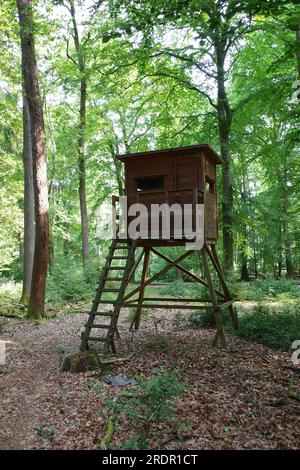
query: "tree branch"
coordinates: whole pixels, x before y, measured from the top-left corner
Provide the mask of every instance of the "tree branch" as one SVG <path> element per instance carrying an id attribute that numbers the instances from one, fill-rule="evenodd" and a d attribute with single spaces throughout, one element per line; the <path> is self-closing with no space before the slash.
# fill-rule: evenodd
<path id="1" fill-rule="evenodd" d="M 66 52 L 67 58 L 71 60 L 76 66 L 77 68 L 78 66 L 78 64 L 69 53 L 69 41 L 67 38 L 67 45 Z"/>

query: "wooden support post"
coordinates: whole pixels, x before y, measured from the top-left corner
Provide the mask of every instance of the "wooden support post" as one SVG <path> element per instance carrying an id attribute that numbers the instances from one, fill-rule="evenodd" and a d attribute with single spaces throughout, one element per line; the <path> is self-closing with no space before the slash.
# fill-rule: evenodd
<path id="1" fill-rule="evenodd" d="M 146 277 L 149 262 L 150 250 L 146 247 L 144 254 L 144 260 L 142 272 L 141 285 L 143 286 L 139 293 L 138 305 L 137 308 L 134 319 L 134 329 L 137 330 L 139 329 L 141 319 L 142 305 L 143 303 L 145 286 L 144 285 Z M 132 325 L 131 328 L 132 330 Z"/>
<path id="2" fill-rule="evenodd" d="M 232 300 L 232 298 L 226 282 L 224 274 L 217 254 L 216 247 L 213 245 L 211 245 L 211 253 L 208 247 L 206 246 L 207 251 L 211 260 L 213 264 L 216 269 L 218 275 L 225 295 L 225 300 L 228 301 Z M 231 318 L 234 329 L 239 330 L 238 321 L 236 310 L 233 306 L 234 305 L 229 305 L 228 308 Z"/>
<path id="3" fill-rule="evenodd" d="M 218 338 L 220 338 L 221 344 L 224 347 L 226 347 L 226 343 L 224 331 L 222 322 L 221 311 L 220 307 L 219 307 L 217 298 L 212 279 L 211 277 L 209 265 L 207 257 L 206 250 L 205 246 L 201 249 L 201 253 L 204 270 L 207 281 L 210 294 L 211 300 L 216 321 L 217 331 L 214 341 L 214 345 L 216 345 L 218 341 Z"/>

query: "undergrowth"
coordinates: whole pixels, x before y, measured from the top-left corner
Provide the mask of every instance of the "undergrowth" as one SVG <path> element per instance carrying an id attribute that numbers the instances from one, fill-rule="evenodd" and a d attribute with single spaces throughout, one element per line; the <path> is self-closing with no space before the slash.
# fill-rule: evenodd
<path id="1" fill-rule="evenodd" d="M 285 309 L 284 313 L 274 313 L 273 309 L 263 306 L 257 306 L 239 317 L 239 331 L 234 333 L 253 341 L 258 342 L 277 349 L 285 351 L 288 351 L 291 347 L 292 342 L 300 338 L 300 311 Z M 233 330 L 230 322 L 226 322 L 225 326 L 226 330 L 232 332 Z"/>
<path id="2" fill-rule="evenodd" d="M 178 380 L 176 371 L 167 372 L 161 367 L 155 374 L 145 379 L 138 377 L 136 386 L 132 387 L 128 390 L 122 390 L 119 394 L 117 400 L 109 402 L 109 407 L 120 423 L 130 423 L 130 427 L 133 432 L 133 436 L 125 442 L 123 449 L 147 449 L 150 437 L 153 437 L 153 426 L 161 423 L 170 421 L 174 413 L 175 402 L 174 398 L 185 393 L 187 387 L 187 383 Z"/>

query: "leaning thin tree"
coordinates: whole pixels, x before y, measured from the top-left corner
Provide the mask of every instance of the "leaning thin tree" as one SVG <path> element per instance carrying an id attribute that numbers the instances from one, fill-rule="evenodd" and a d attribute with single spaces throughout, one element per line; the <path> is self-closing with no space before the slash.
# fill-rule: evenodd
<path id="1" fill-rule="evenodd" d="M 38 71 L 35 51 L 33 25 L 32 0 L 17 0 L 19 19 L 22 56 L 22 71 L 24 84 L 29 110 L 31 130 L 33 172 L 34 199 L 35 205 L 35 241 L 34 256 L 28 312 L 31 316 L 38 317 L 43 316 L 45 311 L 45 290 L 49 255 L 48 248 L 49 229 L 48 210 L 47 164 L 47 157 L 45 137 L 43 113 L 40 95 L 38 79 Z"/>

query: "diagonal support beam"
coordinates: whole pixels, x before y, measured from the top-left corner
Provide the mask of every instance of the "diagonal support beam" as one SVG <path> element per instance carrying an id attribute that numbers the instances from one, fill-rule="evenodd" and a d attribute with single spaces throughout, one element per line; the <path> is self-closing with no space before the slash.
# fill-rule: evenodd
<path id="1" fill-rule="evenodd" d="M 138 257 L 138 258 L 132 268 L 130 272 L 128 280 L 126 284 L 126 286 L 130 283 L 139 264 L 145 252 L 145 250 L 143 249 Z"/>
<path id="2" fill-rule="evenodd" d="M 211 251 L 208 246 L 206 246 L 206 250 L 212 263 L 216 270 L 218 275 L 224 292 L 225 298 L 225 300 L 230 301 L 232 301 L 232 297 L 228 288 L 225 278 L 218 256 L 215 245 L 211 245 Z M 228 308 L 231 318 L 232 323 L 235 330 L 239 330 L 238 320 L 237 316 L 236 311 L 232 305 L 233 304 L 228 304 Z"/>
<path id="3" fill-rule="evenodd" d="M 192 273 L 185 268 L 179 264 L 176 264 L 175 268 L 177 268 L 185 274 L 190 277 L 197 282 L 198 282 L 204 286 L 209 289 L 209 286 L 207 282 L 206 282 L 198 276 Z M 151 251 L 169 263 L 173 261 L 172 260 L 154 248 L 151 248 Z M 222 292 L 215 289 L 216 293 L 223 298 L 225 298 L 225 296 Z"/>
<path id="4" fill-rule="evenodd" d="M 127 301 L 126 300 L 142 290 L 148 285 L 158 278 L 163 274 L 168 271 L 173 267 L 186 258 L 191 255 L 194 251 L 192 249 L 191 251 L 187 251 L 182 255 L 175 260 L 170 262 L 167 266 L 151 277 L 134 290 L 130 292 L 123 298 L 123 302 Z"/>

